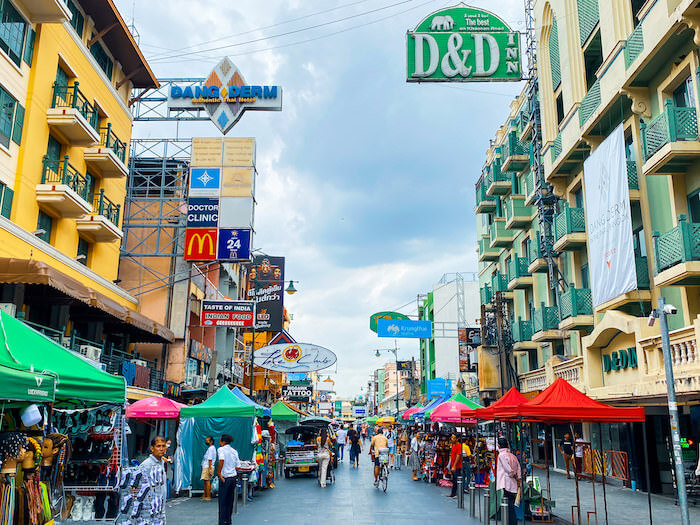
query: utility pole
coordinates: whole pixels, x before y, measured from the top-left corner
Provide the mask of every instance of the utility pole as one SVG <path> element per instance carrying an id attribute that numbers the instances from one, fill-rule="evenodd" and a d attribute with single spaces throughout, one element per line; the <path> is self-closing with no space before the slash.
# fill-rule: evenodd
<path id="1" fill-rule="evenodd" d="M 252 281 L 253 283 L 253 319 L 252 340 L 251 344 L 250 367 L 250 383 L 249 390 L 250 398 L 254 400 L 254 358 L 256 339 L 257 311 L 257 275 Z"/>

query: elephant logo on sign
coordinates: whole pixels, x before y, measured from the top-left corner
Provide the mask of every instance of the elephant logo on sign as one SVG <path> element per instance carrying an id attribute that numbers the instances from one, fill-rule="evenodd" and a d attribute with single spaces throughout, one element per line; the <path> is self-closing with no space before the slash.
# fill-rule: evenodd
<path id="1" fill-rule="evenodd" d="M 452 17 L 448 15 L 438 16 L 433 17 L 430 28 L 431 31 L 439 30 L 444 31 L 448 31 L 453 29 L 454 25 L 454 21 Z"/>

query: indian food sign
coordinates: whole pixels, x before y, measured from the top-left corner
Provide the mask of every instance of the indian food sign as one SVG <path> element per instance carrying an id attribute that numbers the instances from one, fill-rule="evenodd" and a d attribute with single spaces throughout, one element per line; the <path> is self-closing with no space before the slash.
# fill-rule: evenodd
<path id="1" fill-rule="evenodd" d="M 459 81 L 463 82 L 488 81 L 521 81 L 520 34 L 509 27 L 501 18 L 490 12 L 461 4 L 439 10 L 425 17 L 414 30 L 407 32 L 407 82 L 430 82 Z"/>

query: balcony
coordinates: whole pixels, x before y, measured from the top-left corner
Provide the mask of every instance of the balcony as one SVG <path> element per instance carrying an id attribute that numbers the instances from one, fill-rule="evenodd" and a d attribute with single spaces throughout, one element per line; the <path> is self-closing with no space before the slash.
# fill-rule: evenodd
<path id="1" fill-rule="evenodd" d="M 61 136 L 73 146 L 91 146 L 100 143 L 100 135 L 97 130 L 98 128 L 99 116 L 98 112 L 79 89 L 79 83 L 75 82 L 73 86 L 59 86 L 54 83 L 51 107 L 47 111 L 47 122 L 52 131 Z"/>
<path id="2" fill-rule="evenodd" d="M 531 274 L 528 270 L 528 259 L 524 257 L 513 256 L 508 263 L 508 281 L 507 288 L 510 290 L 532 287 L 533 283 L 533 279 Z"/>
<path id="3" fill-rule="evenodd" d="M 566 250 L 576 250 L 586 245 L 587 236 L 585 225 L 585 216 L 583 208 L 572 208 L 567 205 L 562 211 L 555 215 L 554 222 L 554 231 L 555 237 L 554 250 L 560 252 Z"/>
<path id="4" fill-rule="evenodd" d="M 524 105 L 519 117 L 517 132 L 518 130 L 518 137 L 521 143 L 526 143 L 530 141 L 532 137 L 533 122 L 530 119 L 530 111 L 527 103 Z"/>
<path id="5" fill-rule="evenodd" d="M 536 214 L 534 208 L 524 205 L 525 197 L 520 195 L 511 195 L 506 201 L 505 211 L 506 225 L 506 229 L 529 229 L 529 227 Z"/>
<path id="6" fill-rule="evenodd" d="M 62 160 L 51 160 L 45 156 L 43 162 L 43 169 L 41 183 L 36 188 L 36 197 L 38 204 L 51 215 L 63 218 L 77 218 L 92 212 L 90 192 L 92 185 L 91 176 L 80 174 L 68 161 L 68 155 Z"/>
<path id="7" fill-rule="evenodd" d="M 45 23 L 60 23 L 71 20 L 71 13 L 63 0 L 15 0 L 29 18 L 32 24 Z"/>
<path id="8" fill-rule="evenodd" d="M 502 250 L 499 248 L 494 248 L 496 249 L 490 247 L 490 237 L 487 235 L 478 240 L 479 249 L 479 253 L 478 258 L 479 262 L 483 262 L 496 261 L 499 257 Z"/>
<path id="9" fill-rule="evenodd" d="M 547 386 L 546 373 L 545 367 L 535 370 L 519 374 L 521 390 L 522 393 L 537 392 L 544 390 Z"/>
<path id="10" fill-rule="evenodd" d="M 538 233 L 535 237 L 532 241 L 530 247 L 530 252 L 528 256 L 528 271 L 531 273 L 548 273 L 548 264 L 543 247 L 542 241 Z"/>
<path id="11" fill-rule="evenodd" d="M 100 128 L 100 142 L 97 147 L 87 148 L 84 151 L 84 157 L 88 167 L 95 170 L 104 178 L 119 178 L 126 177 L 128 173 L 126 165 L 126 160 L 127 144 L 119 139 L 114 133 L 111 128 L 111 123 L 106 126 L 108 127 Z"/>
<path id="12" fill-rule="evenodd" d="M 512 189 L 512 180 L 509 174 L 506 174 L 502 172 L 500 163 L 495 162 L 487 167 L 487 173 L 485 178 L 485 182 L 487 194 L 491 196 L 498 195 L 506 195 L 510 193 Z"/>
<path id="13" fill-rule="evenodd" d="M 651 302 L 650 281 L 648 266 L 647 257 L 641 257 L 637 256 L 635 259 L 635 265 L 638 289 L 626 293 L 612 299 L 596 307 L 597 311 L 618 308 L 626 304 L 633 303 L 636 305 Z"/>
<path id="14" fill-rule="evenodd" d="M 588 90 L 586 94 L 582 99 L 578 114 L 579 116 L 579 125 L 583 128 L 585 124 L 601 104 L 601 98 L 600 79 L 597 79 Z"/>
<path id="15" fill-rule="evenodd" d="M 157 369 L 154 363 L 142 359 L 135 355 L 115 350 L 106 349 L 102 354 L 100 362 L 104 364 L 107 372 L 116 375 L 121 375 L 125 378 L 127 385 L 160 392 L 163 392 L 164 381 L 163 372 Z"/>
<path id="16" fill-rule="evenodd" d="M 514 172 L 519 173 L 525 170 L 530 164 L 529 148 L 519 140 L 516 131 L 511 131 L 504 142 L 502 151 L 503 159 L 502 172 Z"/>
<path id="17" fill-rule="evenodd" d="M 583 359 L 582 355 L 577 357 L 573 357 L 567 360 L 552 364 L 554 379 L 560 378 L 564 379 L 573 386 L 581 390 L 584 388 L 583 375 Z"/>
<path id="18" fill-rule="evenodd" d="M 480 305 L 487 305 L 491 302 L 493 295 L 491 287 L 487 284 L 480 288 Z"/>
<path id="19" fill-rule="evenodd" d="M 511 246 L 515 237 L 516 232 L 512 230 L 508 230 L 506 227 L 504 218 L 496 218 L 493 223 L 489 226 L 490 244 L 490 248 L 506 248 Z"/>
<path id="20" fill-rule="evenodd" d="M 545 306 L 542 304 L 540 308 L 535 310 L 533 322 L 533 333 L 532 340 L 538 342 L 560 340 L 566 338 L 566 333 L 559 329 L 559 317 L 557 307 L 553 306 Z"/>
<path id="21" fill-rule="evenodd" d="M 669 231 L 662 234 L 654 231 L 654 251 L 657 275 L 653 278 L 655 286 L 673 286 L 700 285 L 700 223 L 688 223 L 685 215 L 681 215 L 677 226 Z"/>
<path id="22" fill-rule="evenodd" d="M 696 109 L 691 107 L 677 107 L 668 99 L 665 103 L 663 112 L 647 125 L 643 124 L 641 128 L 643 145 L 644 162 L 643 171 L 645 175 L 682 173 L 686 172 L 689 166 L 700 159 L 700 142 L 698 138 L 698 126 Z"/>
<path id="23" fill-rule="evenodd" d="M 501 292 L 503 298 L 508 299 L 512 299 L 513 295 L 512 291 L 509 290 L 508 285 L 508 275 L 504 273 L 497 272 L 493 274 L 491 281 L 491 289 L 494 296 L 497 292 Z"/>
<path id="24" fill-rule="evenodd" d="M 628 183 L 630 200 L 640 200 L 640 196 L 639 187 L 637 165 L 636 161 L 632 160 L 626 160 Z"/>
<path id="25" fill-rule="evenodd" d="M 76 228 L 84 237 L 93 242 L 109 242 L 120 241 L 124 235 L 119 227 L 120 205 L 114 203 L 104 196 L 104 191 L 102 188 L 97 196 L 94 197 L 93 206 L 93 213 L 83 216 L 76 220 Z"/>
<path id="26" fill-rule="evenodd" d="M 518 351 L 524 351 L 537 349 L 539 345 L 531 340 L 533 332 L 533 322 L 530 320 L 523 320 L 519 317 L 518 320 L 511 324 L 511 332 L 514 344 L 513 346 L 513 350 Z"/>
<path id="27" fill-rule="evenodd" d="M 561 295 L 561 320 L 558 325 L 561 330 L 568 330 L 588 328 L 592 327 L 594 323 L 591 289 L 578 289 L 571 287 Z"/>
<path id="28" fill-rule="evenodd" d="M 476 184 L 475 207 L 475 213 L 489 213 L 495 211 L 497 203 L 496 201 L 496 197 L 488 195 L 486 192 L 485 180 L 483 179 Z"/>
<path id="29" fill-rule="evenodd" d="M 624 50 L 625 66 L 627 70 L 634 62 L 644 51 L 643 28 L 643 24 L 638 24 L 627 39 Z"/>

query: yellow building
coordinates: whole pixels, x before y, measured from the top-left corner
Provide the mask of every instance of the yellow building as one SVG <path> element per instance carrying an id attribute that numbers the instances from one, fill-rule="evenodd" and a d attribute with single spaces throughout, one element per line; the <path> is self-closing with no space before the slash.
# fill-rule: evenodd
<path id="1" fill-rule="evenodd" d="M 133 88 L 157 87 L 157 81 L 111 0 L 1 0 L 0 5 L 0 278 L 3 305 L 67 345 L 106 364 L 109 371 L 127 374 L 128 384 L 148 388 L 160 385 L 157 363 L 132 362 L 124 369 L 133 342 L 142 341 L 165 343 L 172 337 L 170 331 L 138 313 L 139 301 L 117 285 L 120 246 L 122 237 L 121 216 L 126 191 L 128 150 L 132 126 L 129 98 Z"/>

